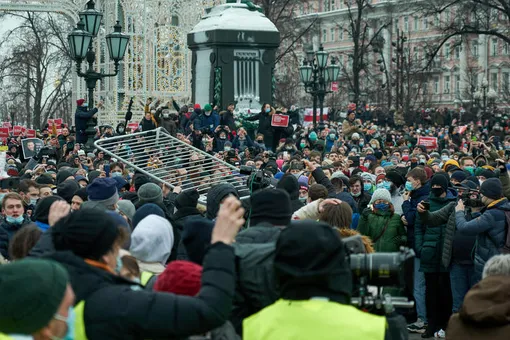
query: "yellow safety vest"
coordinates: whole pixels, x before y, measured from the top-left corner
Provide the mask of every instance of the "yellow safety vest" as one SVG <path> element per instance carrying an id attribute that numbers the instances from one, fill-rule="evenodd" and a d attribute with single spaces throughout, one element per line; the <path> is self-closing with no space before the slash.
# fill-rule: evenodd
<path id="1" fill-rule="evenodd" d="M 86 335 L 84 319 L 84 312 L 85 302 L 86 301 L 82 300 L 74 307 L 75 317 L 75 330 L 74 339 L 77 340 L 88 340 Z"/>
<path id="2" fill-rule="evenodd" d="M 140 282 L 142 286 L 146 286 L 149 281 L 154 275 L 155 274 L 148 272 L 144 271 L 141 273 L 141 277 Z"/>
<path id="3" fill-rule="evenodd" d="M 13 338 L 3 333 L 0 333 L 0 340 L 12 340 Z"/>
<path id="4" fill-rule="evenodd" d="M 300 301 L 293 301 L 280 299 L 270 306 L 244 320 L 243 325 L 243 340 L 285 340 L 289 339 L 296 340 L 304 339 L 339 340 L 384 340 L 387 325 L 385 317 L 378 316 L 363 312 L 350 305 L 344 305 L 326 300 L 316 299 Z"/>

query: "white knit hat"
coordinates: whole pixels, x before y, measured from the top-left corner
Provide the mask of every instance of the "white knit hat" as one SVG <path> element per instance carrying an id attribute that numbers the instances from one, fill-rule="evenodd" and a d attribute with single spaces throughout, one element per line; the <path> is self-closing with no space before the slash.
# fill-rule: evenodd
<path id="1" fill-rule="evenodd" d="M 391 203 L 391 196 L 390 192 L 386 189 L 382 188 L 376 189 L 372 196 L 369 204 L 373 204 L 375 201 L 379 200 L 383 200 L 389 203 Z"/>

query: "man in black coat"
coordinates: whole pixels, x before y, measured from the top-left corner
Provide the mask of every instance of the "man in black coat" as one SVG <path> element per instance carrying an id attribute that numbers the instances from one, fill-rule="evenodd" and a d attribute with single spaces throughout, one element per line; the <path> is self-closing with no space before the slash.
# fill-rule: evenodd
<path id="1" fill-rule="evenodd" d="M 94 108 L 89 111 L 84 99 L 78 99 L 77 102 L 77 108 L 75 114 L 76 138 L 76 142 L 84 145 L 87 141 L 88 137 L 86 133 L 88 119 L 97 119 L 98 108 Z M 97 106 L 99 107 L 102 105 L 100 104 Z"/>
<path id="2" fill-rule="evenodd" d="M 63 218 L 51 229 L 53 241 L 57 252 L 49 256 L 64 265 L 69 273 L 71 283 L 76 296 L 76 306 L 83 306 L 82 315 L 77 315 L 76 320 L 83 320 L 86 336 L 90 339 L 133 339 L 156 338 L 181 338 L 206 332 L 224 324 L 231 310 L 235 284 L 234 250 L 230 245 L 239 229 L 244 223 L 244 211 L 239 200 L 230 196 L 224 202 L 218 214 L 217 221 L 211 237 L 211 244 L 205 256 L 202 277 L 202 284 L 199 294 L 194 297 L 147 291 L 135 283 L 116 275 L 121 270 L 117 266 L 120 246 L 125 237 L 110 216 L 103 211 L 87 208 L 81 209 Z"/>

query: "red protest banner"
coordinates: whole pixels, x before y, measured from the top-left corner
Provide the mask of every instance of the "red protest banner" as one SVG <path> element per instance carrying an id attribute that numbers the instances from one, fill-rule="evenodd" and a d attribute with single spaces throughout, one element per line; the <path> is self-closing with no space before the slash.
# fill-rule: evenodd
<path id="1" fill-rule="evenodd" d="M 9 136 L 9 128 L 5 127 L 1 127 L 0 130 L 0 138 L 8 138 Z"/>
<path id="2" fill-rule="evenodd" d="M 276 127 L 288 127 L 289 123 L 289 116 L 287 115 L 274 114 L 272 115 L 271 126 Z"/>
<path id="3" fill-rule="evenodd" d="M 416 144 L 425 146 L 427 150 L 433 150 L 438 148 L 438 144 L 437 139 L 436 137 L 424 137 L 420 136 L 419 138 L 418 136 L 418 143 Z"/>
<path id="4" fill-rule="evenodd" d="M 12 124 L 9 122 L 3 122 L 2 125 L 2 127 L 7 128 L 12 128 Z"/>
<path id="5" fill-rule="evenodd" d="M 132 132 L 138 129 L 139 128 L 139 124 L 135 122 L 136 123 L 128 123 L 127 128 L 128 129 Z"/>
<path id="6" fill-rule="evenodd" d="M 47 123 L 50 128 L 54 123 L 54 120 L 52 119 L 48 119 Z"/>
<path id="7" fill-rule="evenodd" d="M 27 138 L 35 138 L 36 136 L 36 130 L 32 129 L 28 129 L 26 130 Z"/>
<path id="8" fill-rule="evenodd" d="M 57 125 L 57 127 L 61 126 L 63 122 L 63 119 L 62 118 L 58 118 L 53 120 L 55 125 Z"/>
<path id="9" fill-rule="evenodd" d="M 21 126 L 14 126 L 13 129 L 13 135 L 15 136 L 19 136 L 22 132 L 23 127 Z"/>
<path id="10" fill-rule="evenodd" d="M 331 82 L 331 91 L 334 92 L 338 92 L 339 88 L 339 86 L 338 82 L 334 81 L 336 82 Z"/>

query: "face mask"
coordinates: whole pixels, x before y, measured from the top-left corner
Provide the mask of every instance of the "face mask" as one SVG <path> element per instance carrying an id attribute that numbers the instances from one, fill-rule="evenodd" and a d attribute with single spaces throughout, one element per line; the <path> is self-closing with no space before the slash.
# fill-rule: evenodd
<path id="1" fill-rule="evenodd" d="M 25 216 L 21 215 L 16 218 L 12 216 L 6 216 L 6 221 L 11 224 L 20 224 L 24 221 L 24 217 Z"/>
<path id="2" fill-rule="evenodd" d="M 229 151 L 232 149 L 229 147 L 224 147 L 224 151 Z"/>
<path id="3" fill-rule="evenodd" d="M 330 134 L 329 137 L 331 139 L 335 139 L 335 134 Z"/>
<path id="4" fill-rule="evenodd" d="M 385 189 L 389 191 L 391 188 L 391 183 L 387 181 L 382 181 L 384 182 L 380 182 L 377 186 L 378 189 Z"/>
<path id="5" fill-rule="evenodd" d="M 120 172 L 112 172 L 111 175 L 112 179 L 114 177 L 122 177 L 122 173 Z"/>
<path id="6" fill-rule="evenodd" d="M 444 193 L 444 190 L 441 188 L 431 188 L 431 192 L 434 196 L 439 197 Z"/>
<path id="7" fill-rule="evenodd" d="M 364 190 L 366 191 L 370 191 L 372 188 L 372 184 L 368 183 L 364 183 Z"/>
<path id="8" fill-rule="evenodd" d="M 387 203 L 379 203 L 374 205 L 374 208 L 380 211 L 388 211 L 389 209 L 389 204 Z"/>
<path id="9" fill-rule="evenodd" d="M 420 164 L 425 164 L 426 163 L 426 159 L 422 158 L 420 158 L 419 161 Z"/>
<path id="10" fill-rule="evenodd" d="M 306 146 L 306 143 L 300 143 L 300 147 L 303 148 L 307 147 Z"/>
<path id="11" fill-rule="evenodd" d="M 359 193 L 352 193 L 350 194 L 354 197 L 359 197 L 361 194 L 361 192 L 357 192 Z"/>
<path id="12" fill-rule="evenodd" d="M 226 136 L 221 136 L 220 139 L 225 140 L 226 138 Z"/>
<path id="13" fill-rule="evenodd" d="M 362 165 L 366 168 L 369 168 L 370 167 L 370 163 L 368 162 L 367 162 Z"/>
<path id="14" fill-rule="evenodd" d="M 272 110 L 270 108 L 266 108 L 265 111 L 267 113 L 268 113 Z"/>
<path id="15" fill-rule="evenodd" d="M 286 150 L 293 150 L 293 147 L 292 146 L 288 146 L 287 145 Z"/>
<path id="16" fill-rule="evenodd" d="M 36 206 L 38 199 L 30 199 L 30 205 L 35 206 Z"/>
<path id="17" fill-rule="evenodd" d="M 121 269 L 123 265 L 122 262 L 121 256 L 119 255 L 118 254 L 116 261 L 116 265 L 115 272 L 118 274 L 120 274 Z"/>
<path id="18" fill-rule="evenodd" d="M 467 166 L 463 169 L 467 171 L 472 175 L 474 174 L 474 167 L 470 166 Z"/>
<path id="19" fill-rule="evenodd" d="M 211 111 L 208 111 L 204 113 L 206 116 L 210 116 L 211 115 Z"/>
<path id="20" fill-rule="evenodd" d="M 406 181 L 405 188 L 407 191 L 411 191 L 414 190 L 414 186 L 413 185 L 410 181 Z"/>
<path id="21" fill-rule="evenodd" d="M 307 200 L 307 197 L 301 197 L 300 196 L 299 201 L 306 204 Z"/>
<path id="22" fill-rule="evenodd" d="M 71 306 L 68 311 L 68 316 L 66 317 L 61 316 L 57 314 L 55 317 L 55 319 L 66 322 L 67 326 L 67 331 L 66 335 L 62 338 L 57 337 L 53 336 L 50 337 L 51 340 L 72 340 L 74 339 L 75 331 L 75 315 L 74 308 Z"/>
<path id="23" fill-rule="evenodd" d="M 480 187 L 482 185 L 485 180 L 479 179 Z"/>
<path id="24" fill-rule="evenodd" d="M 365 146 L 364 145 L 364 142 L 361 142 L 360 140 L 359 145 L 361 147 Z"/>

